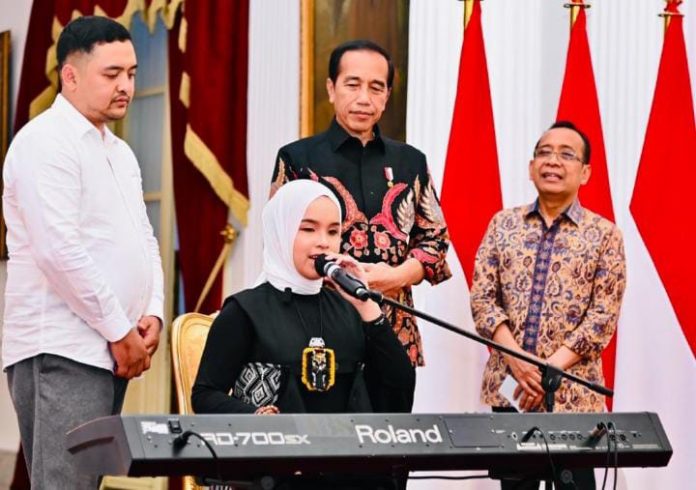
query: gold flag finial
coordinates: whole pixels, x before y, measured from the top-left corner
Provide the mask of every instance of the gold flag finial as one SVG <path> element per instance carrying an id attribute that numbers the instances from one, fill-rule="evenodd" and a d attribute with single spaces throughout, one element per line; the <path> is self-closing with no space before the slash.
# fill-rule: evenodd
<path id="1" fill-rule="evenodd" d="M 564 4 L 564 8 L 570 9 L 570 28 L 572 28 L 578 16 L 581 9 L 587 9 L 591 7 L 591 5 L 587 4 L 582 0 L 575 0 Z"/>
<path id="2" fill-rule="evenodd" d="M 238 235 L 237 231 L 233 226 L 228 223 L 225 228 L 220 233 L 223 237 L 225 243 L 231 243 L 235 241 Z"/>
<path id="3" fill-rule="evenodd" d="M 465 30 L 468 25 L 468 24 L 473 12 L 474 2 L 476 0 L 464 0 L 464 28 Z"/>
<path id="4" fill-rule="evenodd" d="M 672 17 L 677 16 L 683 16 L 683 14 L 679 12 L 678 8 L 683 0 L 666 0 L 666 5 L 664 11 L 658 15 L 664 19 L 664 32 L 666 33 L 667 29 L 669 26 Z"/>
<path id="5" fill-rule="evenodd" d="M 229 222 L 219 234 L 222 235 L 224 243 L 222 249 L 214 266 L 199 296 L 194 312 L 199 312 L 202 305 L 220 272 L 229 255 L 233 244 L 239 233 Z"/>

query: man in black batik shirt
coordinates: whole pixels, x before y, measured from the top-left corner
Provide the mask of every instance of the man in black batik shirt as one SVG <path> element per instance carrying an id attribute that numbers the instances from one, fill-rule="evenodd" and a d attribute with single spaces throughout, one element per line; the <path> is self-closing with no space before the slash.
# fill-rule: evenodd
<path id="1" fill-rule="evenodd" d="M 452 276 L 445 259 L 449 243 L 449 237 L 424 154 L 410 145 L 383 137 L 377 125 L 390 95 L 394 74 L 394 67 L 388 52 L 370 41 L 350 41 L 335 48 L 330 57 L 327 89 L 330 101 L 334 105 L 335 117 L 327 131 L 286 145 L 279 151 L 273 176 L 271 194 L 288 181 L 300 178 L 314 179 L 330 187 L 341 201 L 344 220 L 341 252 L 351 255 L 366 265 L 370 286 L 409 306 L 413 305 L 411 286 L 425 279 L 434 285 Z M 384 310 L 414 365 L 424 365 L 420 333 L 412 316 L 385 305 Z"/>

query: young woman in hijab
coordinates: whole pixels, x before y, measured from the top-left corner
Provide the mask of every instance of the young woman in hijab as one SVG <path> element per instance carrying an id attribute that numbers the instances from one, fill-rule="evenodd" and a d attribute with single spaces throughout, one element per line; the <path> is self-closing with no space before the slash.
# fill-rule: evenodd
<path id="1" fill-rule="evenodd" d="M 211 327 L 192 394 L 192 402 L 195 413 L 250 413 L 265 414 L 288 413 L 395 412 L 409 409 L 415 381 L 415 372 L 403 348 L 376 302 L 356 300 L 339 290 L 324 287 L 324 280 L 315 272 L 314 259 L 324 253 L 352 274 L 365 282 L 363 269 L 354 259 L 338 254 L 341 234 L 341 218 L 340 205 L 330 190 L 319 183 L 307 180 L 297 180 L 284 185 L 265 206 L 262 217 L 264 241 L 262 283 L 257 286 L 234 295 L 227 299 Z"/>

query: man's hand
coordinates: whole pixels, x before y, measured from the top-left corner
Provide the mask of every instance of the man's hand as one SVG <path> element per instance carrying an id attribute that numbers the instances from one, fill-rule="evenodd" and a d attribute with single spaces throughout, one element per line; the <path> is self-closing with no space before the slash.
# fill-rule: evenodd
<path id="1" fill-rule="evenodd" d="M 116 366 L 115 375 L 121 377 L 128 379 L 138 376 L 150 367 L 150 358 L 144 341 L 136 328 L 132 328 L 121 340 L 109 344 L 110 349 L 115 361 Z"/>
<path id="2" fill-rule="evenodd" d="M 567 370 L 578 362 L 584 358 L 567 347 L 563 345 L 550 356 L 548 357 L 547 362 L 552 365 L 563 370 Z"/>
<path id="3" fill-rule="evenodd" d="M 366 263 L 362 264 L 366 272 L 366 277 L 371 288 L 386 294 L 391 291 L 395 291 L 403 287 L 415 284 L 419 282 L 423 279 L 424 273 L 423 267 L 417 259 L 411 258 L 398 266 L 393 267 L 383 262 L 374 264 Z"/>
<path id="4" fill-rule="evenodd" d="M 371 288 L 379 291 L 383 293 L 400 288 L 402 283 L 397 276 L 395 269 L 385 263 L 380 263 L 374 264 L 364 263 L 362 264 L 366 274 L 366 278 Z"/>
<path id="5" fill-rule="evenodd" d="M 543 396 L 544 391 L 541 385 L 541 374 L 537 367 L 525 361 L 518 359 L 507 354 L 502 354 L 510 369 L 512 375 L 518 383 L 521 388 L 531 397 Z M 493 340 L 502 345 L 518 352 L 528 354 L 517 343 L 509 328 L 508 324 L 504 322 L 497 327 L 493 335 Z M 515 391 L 515 399 L 520 394 Z"/>
<path id="6" fill-rule="evenodd" d="M 506 355 L 506 359 L 514 377 L 518 380 L 519 384 L 514 393 L 514 398 L 519 400 L 519 406 L 524 411 L 529 411 L 534 410 L 541 406 L 544 400 L 544 392 L 541 386 L 541 375 L 536 367 L 523 361 L 511 358 Z M 565 346 L 561 346 L 553 355 L 546 359 L 547 363 L 563 370 L 567 369 L 583 358 Z M 526 388 L 520 380 L 523 379 L 526 381 Z"/>
<path id="7" fill-rule="evenodd" d="M 543 396 L 544 390 L 541 384 L 541 373 L 537 367 L 527 362 L 508 355 L 504 355 L 513 376 L 519 384 L 519 387 L 528 395 L 534 398 Z"/>
<path id="8" fill-rule="evenodd" d="M 381 310 L 378 304 L 371 300 L 365 301 L 360 300 L 348 294 L 330 278 L 327 276 L 326 281 L 334 286 L 337 292 L 357 310 L 363 321 L 368 322 L 376 320 L 381 314 Z M 370 287 L 364 265 L 348 255 L 343 255 L 332 253 L 326 253 L 327 259 L 333 261 L 345 271 L 363 283 L 366 287 Z"/>
<path id="9" fill-rule="evenodd" d="M 160 319 L 155 316 L 142 316 L 138 322 L 137 327 L 139 333 L 143 339 L 149 356 L 153 356 L 159 345 L 160 335 L 162 324 Z"/>
<path id="10" fill-rule="evenodd" d="M 518 385 L 515 391 L 513 397 L 518 400 L 519 407 L 522 411 L 527 412 L 534 410 L 541 406 L 542 402 L 544 399 L 544 395 L 540 394 L 535 395 L 531 395 L 522 389 L 522 387 Z"/>

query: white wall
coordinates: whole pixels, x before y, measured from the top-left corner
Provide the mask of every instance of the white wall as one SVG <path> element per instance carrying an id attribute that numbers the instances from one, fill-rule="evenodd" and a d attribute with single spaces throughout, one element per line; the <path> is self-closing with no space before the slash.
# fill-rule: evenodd
<path id="1" fill-rule="evenodd" d="M 12 48 L 10 97 L 12 102 L 11 115 L 13 121 L 14 107 L 16 103 L 17 90 L 31 6 L 31 0 L 0 0 L 0 31 L 10 30 Z M 0 450 L 16 451 L 19 445 L 19 434 L 16 419 L 7 388 L 6 377 L 3 373 L 0 377 Z M 0 262 L 0 313 L 4 308 L 4 290 L 6 279 L 6 262 Z M 0 334 L 3 328 L 0 323 Z"/>

